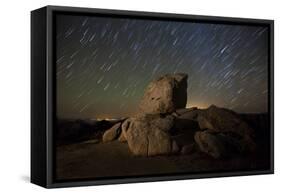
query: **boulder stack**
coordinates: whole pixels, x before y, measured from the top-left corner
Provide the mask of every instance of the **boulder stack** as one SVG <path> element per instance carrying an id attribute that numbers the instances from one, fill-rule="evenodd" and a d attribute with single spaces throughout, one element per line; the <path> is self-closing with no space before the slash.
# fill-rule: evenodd
<path id="1" fill-rule="evenodd" d="M 149 156 L 178 153 L 185 154 L 190 154 L 198 150 L 207 154 L 215 158 L 230 156 L 235 153 L 254 152 L 256 145 L 254 141 L 254 131 L 238 114 L 233 111 L 223 108 L 218 107 L 213 105 L 206 109 L 199 109 L 195 107 L 191 108 L 186 108 L 187 100 L 187 74 L 180 73 L 178 74 L 171 74 L 165 75 L 151 82 L 146 89 L 143 97 L 139 105 L 139 109 L 138 114 L 115 125 L 104 133 L 103 138 L 104 142 L 112 141 L 117 139 L 121 142 L 127 142 L 130 150 L 134 155 L 141 156 Z"/>
<path id="2" fill-rule="evenodd" d="M 142 113 L 147 113 L 151 114 L 160 113 L 171 113 L 178 109 L 186 107 L 187 99 L 187 81 L 188 75 L 180 73 L 178 74 L 171 74 L 165 75 L 151 82 L 146 89 L 143 97 L 140 103 L 139 108 Z"/>

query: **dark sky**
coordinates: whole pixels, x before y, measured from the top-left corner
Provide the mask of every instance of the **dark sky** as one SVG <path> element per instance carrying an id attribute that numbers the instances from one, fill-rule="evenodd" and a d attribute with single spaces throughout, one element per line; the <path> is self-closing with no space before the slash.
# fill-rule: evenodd
<path id="1" fill-rule="evenodd" d="M 57 116 L 65 118 L 107 118 L 129 116 L 135 113 L 145 88 L 151 80 L 164 74 L 171 73 L 183 72 L 188 74 L 188 98 L 187 107 L 195 106 L 203 108 L 213 104 L 240 112 L 266 112 L 268 90 L 267 86 L 268 76 L 268 29 L 260 26 L 226 25 L 220 24 L 195 23 L 149 20 L 79 16 L 58 15 L 56 31 L 57 55 L 56 63 L 57 67 Z"/>

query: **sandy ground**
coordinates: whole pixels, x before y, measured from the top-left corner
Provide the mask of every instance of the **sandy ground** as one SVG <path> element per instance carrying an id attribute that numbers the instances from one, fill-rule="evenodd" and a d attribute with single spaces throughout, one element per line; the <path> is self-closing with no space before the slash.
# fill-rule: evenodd
<path id="1" fill-rule="evenodd" d="M 181 154 L 166 156 L 144 157 L 133 156 L 129 151 L 127 143 L 121 143 L 117 141 L 106 143 L 98 143 L 94 140 L 75 144 L 59 146 L 56 151 L 56 179 L 59 180 L 84 179 L 91 178 L 99 178 L 121 176 L 131 176 L 154 175 L 158 175 L 170 173 L 184 173 L 207 172 L 216 172 L 223 171 L 261 169 L 267 168 L 268 164 L 268 161 L 264 161 L 264 158 L 269 158 L 261 155 L 242 156 L 226 159 L 214 159 L 198 151 L 195 151 L 188 155 L 179 155 Z"/>

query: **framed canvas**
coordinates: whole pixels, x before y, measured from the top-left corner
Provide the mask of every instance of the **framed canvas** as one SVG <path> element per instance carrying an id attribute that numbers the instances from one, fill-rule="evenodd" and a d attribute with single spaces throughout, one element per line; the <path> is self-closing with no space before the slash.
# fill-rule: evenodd
<path id="1" fill-rule="evenodd" d="M 47 188 L 107 184 L 217 177 L 265 174 L 273 174 L 273 20 L 266 20 L 203 16 L 81 8 L 48 6 L 31 11 L 31 182 Z"/>

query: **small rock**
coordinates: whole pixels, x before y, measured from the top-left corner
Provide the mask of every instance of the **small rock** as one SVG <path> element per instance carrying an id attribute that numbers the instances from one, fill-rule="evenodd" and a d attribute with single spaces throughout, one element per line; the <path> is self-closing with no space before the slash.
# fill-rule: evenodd
<path id="1" fill-rule="evenodd" d="M 106 131 L 103 135 L 103 142 L 109 142 L 115 140 L 120 135 L 121 129 L 121 122 L 120 122 L 116 124 Z"/>

